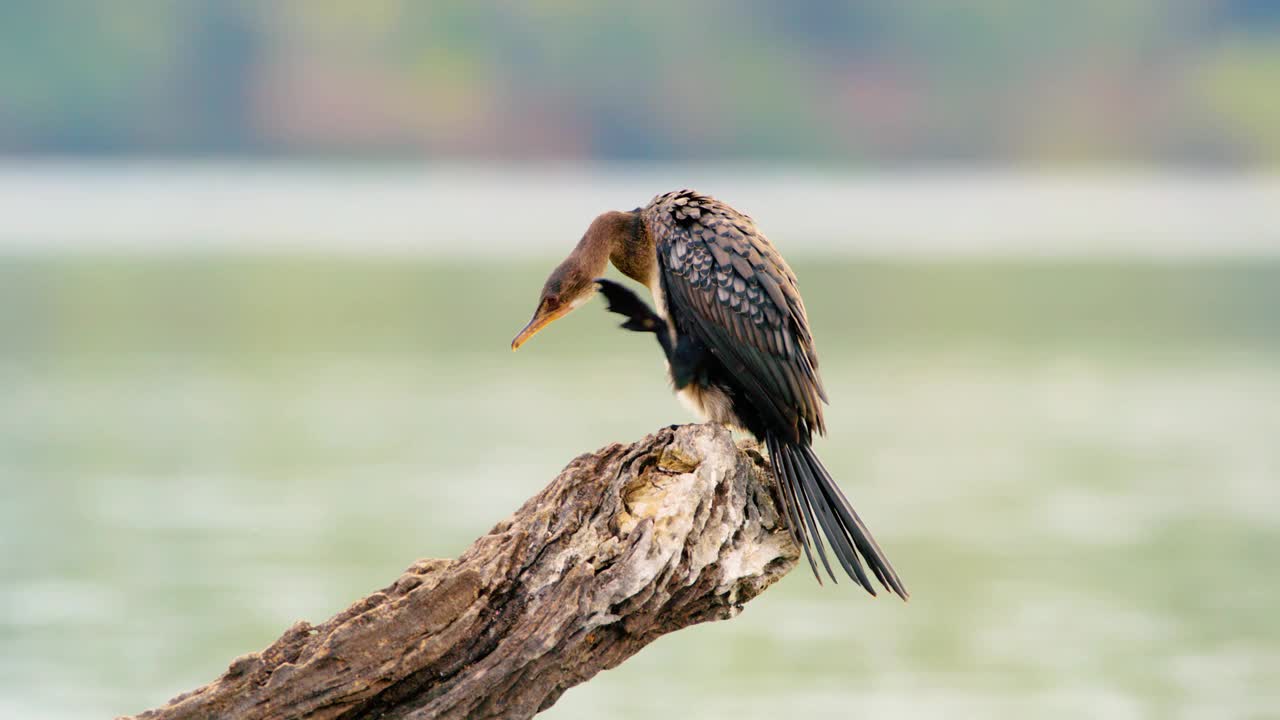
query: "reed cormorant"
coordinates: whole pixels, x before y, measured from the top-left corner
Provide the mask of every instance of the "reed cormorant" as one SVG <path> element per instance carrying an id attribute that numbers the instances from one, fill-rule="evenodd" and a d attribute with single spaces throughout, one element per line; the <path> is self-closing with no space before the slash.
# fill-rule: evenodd
<path id="1" fill-rule="evenodd" d="M 845 572 L 873 595 L 877 593 L 862 566 L 863 560 L 880 583 L 905 599 L 907 591 L 861 519 L 811 448 L 813 433 L 825 434 L 822 407 L 826 400 L 807 316 L 794 273 L 750 217 L 711 197 L 688 189 L 658 195 L 647 206 L 628 212 L 608 211 L 595 218 L 574 250 L 547 278 L 533 317 L 512 342 L 513 351 L 546 326 L 587 301 L 598 290 L 605 295 L 609 310 L 627 316 L 624 329 L 654 333 L 666 356 L 675 392 L 707 420 L 746 430 L 766 445 L 777 476 L 789 527 L 821 583 L 813 550 L 834 582 L 835 578 L 819 530 Z M 650 288 L 657 313 L 623 285 L 600 278 L 610 261 L 626 276 Z"/>

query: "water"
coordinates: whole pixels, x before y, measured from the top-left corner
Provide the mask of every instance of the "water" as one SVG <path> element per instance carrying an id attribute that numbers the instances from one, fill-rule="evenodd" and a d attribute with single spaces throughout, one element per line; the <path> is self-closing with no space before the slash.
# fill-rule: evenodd
<path id="1" fill-rule="evenodd" d="M 869 522 L 914 595 L 909 604 L 817 584 L 798 570 L 731 621 L 701 626 L 661 639 L 624 665 L 570 691 L 546 717 L 683 717 L 1120 718 L 1274 717 L 1280 704 L 1280 583 L 1274 552 L 1280 543 L 1280 264 L 1272 261 L 1122 262 L 895 262 L 808 257 L 796 263 L 813 319 L 832 405 L 820 453 Z M 209 256 L 11 257 L 0 264 L 0 716 L 85 719 L 139 711 L 214 678 L 235 655 L 263 648 L 295 620 L 321 621 L 423 556 L 451 557 L 540 488 L 575 454 L 687 418 L 667 391 L 656 346 L 623 332 L 595 305 L 584 308 L 512 354 L 506 344 L 527 318 L 550 260 L 510 263 Z"/>

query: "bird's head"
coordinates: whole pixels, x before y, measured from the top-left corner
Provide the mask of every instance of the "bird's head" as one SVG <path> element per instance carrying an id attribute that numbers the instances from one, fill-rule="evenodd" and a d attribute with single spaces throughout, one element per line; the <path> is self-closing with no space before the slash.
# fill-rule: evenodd
<path id="1" fill-rule="evenodd" d="M 516 350 L 534 335 L 552 322 L 564 316 L 588 300 L 595 292 L 594 278 L 601 272 L 593 273 L 579 263 L 574 262 L 572 256 L 555 268 L 543 286 L 533 317 L 511 342 L 512 351 Z"/>
<path id="2" fill-rule="evenodd" d="M 564 316 L 590 299 L 596 291 L 595 279 L 603 274 L 610 258 L 624 251 L 635 221 L 635 214 L 627 212 L 605 212 L 595 219 L 570 255 L 553 270 L 545 282 L 532 318 L 513 340 L 511 344 L 513 352 L 552 322 Z"/>

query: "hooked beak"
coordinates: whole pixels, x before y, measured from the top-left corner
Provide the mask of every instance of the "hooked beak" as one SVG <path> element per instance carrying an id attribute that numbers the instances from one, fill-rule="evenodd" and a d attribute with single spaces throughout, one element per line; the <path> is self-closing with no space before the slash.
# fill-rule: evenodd
<path id="1" fill-rule="evenodd" d="M 527 341 L 553 321 L 567 314 L 574 308 L 574 304 L 566 303 L 553 310 L 548 309 L 547 305 L 544 301 L 539 306 L 529 323 L 518 333 L 511 343 L 511 348 L 513 352 L 517 350 Z"/>

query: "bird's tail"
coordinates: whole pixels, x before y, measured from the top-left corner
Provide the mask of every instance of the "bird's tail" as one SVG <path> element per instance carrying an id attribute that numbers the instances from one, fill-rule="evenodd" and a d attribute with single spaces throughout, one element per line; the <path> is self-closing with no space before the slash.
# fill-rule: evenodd
<path id="1" fill-rule="evenodd" d="M 768 433 L 765 439 L 780 488 L 788 523 L 797 542 L 802 548 L 820 584 L 821 578 L 814 557 L 814 548 L 827 573 L 834 582 L 836 578 L 817 528 L 847 574 L 874 596 L 876 591 L 863 568 L 863 559 L 881 584 L 905 600 L 908 592 L 867 528 L 810 446 L 793 442 Z"/>

